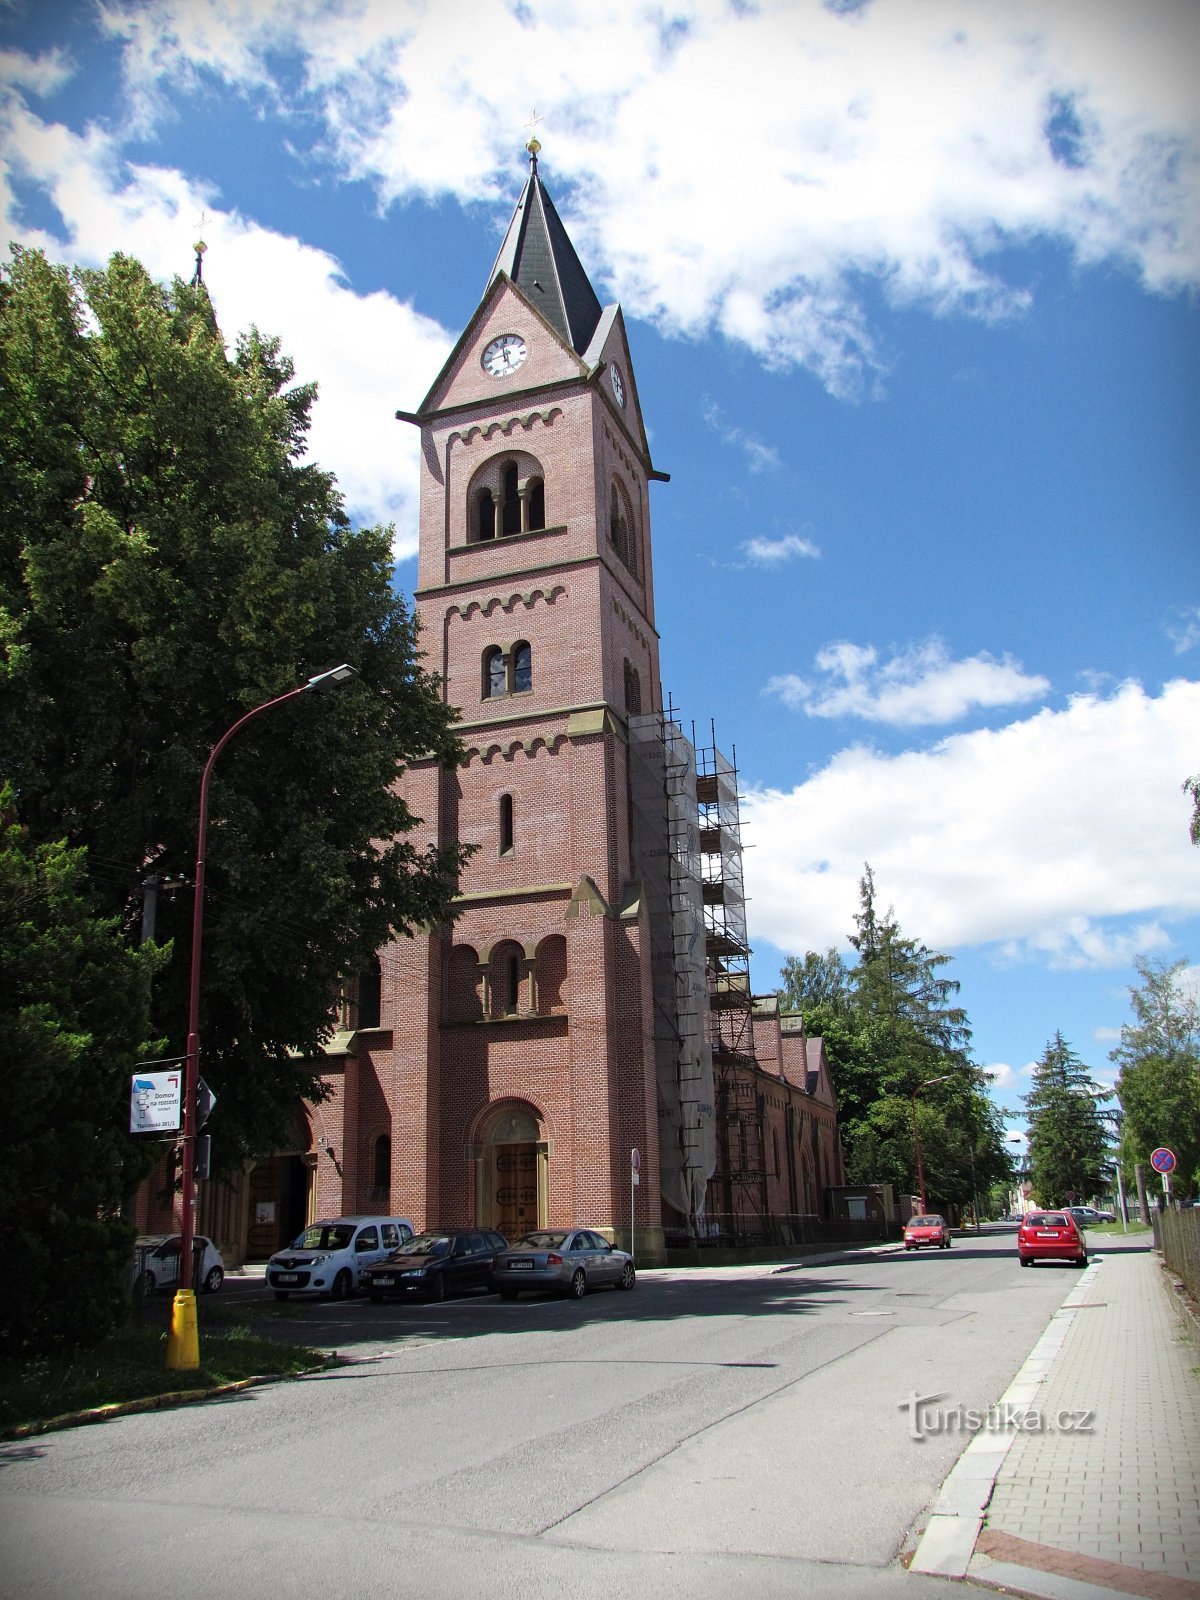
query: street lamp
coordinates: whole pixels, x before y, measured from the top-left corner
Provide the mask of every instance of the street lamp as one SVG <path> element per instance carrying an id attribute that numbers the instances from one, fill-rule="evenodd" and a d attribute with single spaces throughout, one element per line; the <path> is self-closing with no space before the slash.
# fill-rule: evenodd
<path id="1" fill-rule="evenodd" d="M 924 1088 L 950 1080 L 952 1075 L 942 1075 L 917 1084 L 911 1095 L 913 1136 L 918 1183 L 922 1215 L 927 1207 L 925 1182 L 916 1106 L 917 1096 Z"/>
<path id="2" fill-rule="evenodd" d="M 346 663 L 313 676 L 300 685 L 251 709 L 229 727 L 212 749 L 202 772 L 194 889 L 187 1042 L 183 1094 L 181 1226 L 179 1284 L 175 1297 L 165 1363 L 168 1370 L 194 1370 L 199 1368 L 199 1348 L 194 1285 L 193 1246 L 195 1227 L 195 1153 L 199 1072 L 199 1006 L 209 782 L 215 762 L 229 741 L 254 717 L 301 695 L 357 676 L 357 669 Z"/>

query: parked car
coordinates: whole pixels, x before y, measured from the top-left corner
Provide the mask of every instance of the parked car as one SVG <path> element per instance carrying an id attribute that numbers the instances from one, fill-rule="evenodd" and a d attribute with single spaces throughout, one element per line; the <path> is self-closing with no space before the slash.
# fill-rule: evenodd
<path id="1" fill-rule="evenodd" d="M 413 1224 L 406 1218 L 374 1216 L 350 1216 L 318 1221 L 305 1228 L 290 1245 L 269 1258 L 265 1276 L 277 1300 L 287 1300 L 292 1294 L 328 1295 L 341 1300 L 355 1293 L 364 1269 L 389 1255 L 414 1234 Z"/>
<path id="2" fill-rule="evenodd" d="M 133 1268 L 135 1291 L 149 1294 L 158 1288 L 179 1286 L 181 1235 L 142 1235 L 135 1242 L 135 1258 Z M 220 1290 L 225 1275 L 222 1256 L 210 1239 L 196 1234 L 194 1238 L 196 1257 L 195 1285 L 209 1294 Z"/>
<path id="3" fill-rule="evenodd" d="M 1088 1257 L 1082 1228 L 1069 1209 L 1028 1212 L 1023 1220 L 1017 1234 L 1017 1248 L 1022 1267 L 1030 1267 L 1038 1260 L 1066 1260 L 1086 1267 Z"/>
<path id="4" fill-rule="evenodd" d="M 925 1245 L 942 1248 L 949 1248 L 951 1244 L 950 1229 L 944 1218 L 936 1213 L 913 1216 L 905 1226 L 903 1238 L 905 1250 L 916 1250 Z"/>
<path id="5" fill-rule="evenodd" d="M 533 1231 L 497 1256 L 492 1277 L 503 1299 L 514 1300 L 523 1289 L 564 1293 L 580 1299 L 592 1285 L 608 1284 L 623 1290 L 632 1290 L 636 1280 L 633 1257 L 610 1244 L 599 1234 L 588 1228 Z"/>
<path id="6" fill-rule="evenodd" d="M 504 1236 L 492 1230 L 449 1230 L 416 1235 L 385 1259 L 367 1268 L 362 1275 L 362 1286 L 372 1303 L 378 1304 L 391 1295 L 441 1301 L 451 1295 L 475 1289 L 493 1292 L 492 1267 L 498 1253 L 508 1247 Z"/>
<path id="7" fill-rule="evenodd" d="M 1113 1213 L 1096 1209 L 1089 1206 L 1073 1206 L 1066 1207 L 1082 1227 L 1104 1223 L 1111 1223 L 1117 1220 Z"/>

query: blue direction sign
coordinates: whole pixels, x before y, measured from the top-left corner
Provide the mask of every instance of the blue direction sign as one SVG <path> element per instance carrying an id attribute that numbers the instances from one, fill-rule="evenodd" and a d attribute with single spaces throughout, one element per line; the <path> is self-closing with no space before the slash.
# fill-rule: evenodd
<path id="1" fill-rule="evenodd" d="M 1151 1164 L 1159 1174 L 1168 1174 L 1175 1170 L 1176 1164 L 1176 1158 L 1173 1152 L 1165 1147 L 1159 1147 L 1153 1151 L 1150 1158 Z"/>

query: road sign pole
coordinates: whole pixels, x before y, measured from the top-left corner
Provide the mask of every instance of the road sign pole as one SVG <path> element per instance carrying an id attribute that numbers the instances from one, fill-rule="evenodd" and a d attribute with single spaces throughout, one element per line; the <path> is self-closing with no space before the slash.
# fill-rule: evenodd
<path id="1" fill-rule="evenodd" d="M 639 1150 L 635 1148 L 631 1150 L 630 1185 L 631 1202 L 630 1211 L 630 1252 L 631 1259 L 635 1259 L 636 1220 L 636 1192 L 640 1179 L 640 1168 L 641 1160 Z"/>

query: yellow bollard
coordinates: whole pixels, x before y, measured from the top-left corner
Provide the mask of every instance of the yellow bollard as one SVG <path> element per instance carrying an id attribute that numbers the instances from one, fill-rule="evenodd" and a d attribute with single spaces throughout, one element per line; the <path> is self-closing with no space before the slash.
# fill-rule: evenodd
<path id="1" fill-rule="evenodd" d="M 165 1366 L 169 1370 L 197 1370 L 200 1365 L 196 1299 L 194 1290 L 178 1290 L 174 1297 L 171 1328 L 168 1340 Z"/>

